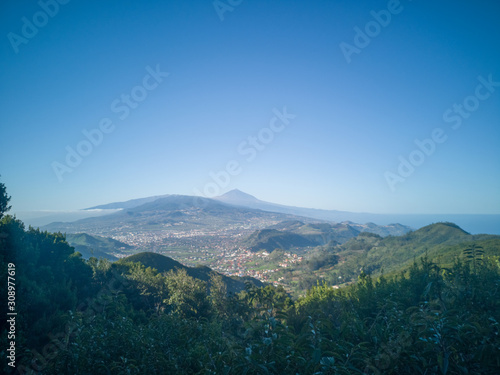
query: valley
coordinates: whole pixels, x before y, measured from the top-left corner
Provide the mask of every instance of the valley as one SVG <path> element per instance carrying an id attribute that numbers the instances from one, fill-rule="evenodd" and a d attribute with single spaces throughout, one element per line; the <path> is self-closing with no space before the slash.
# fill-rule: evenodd
<path id="1" fill-rule="evenodd" d="M 450 264 L 470 242 L 486 243 L 487 254 L 496 255 L 495 245 L 499 243 L 500 236 L 488 235 L 471 235 L 452 223 L 436 223 L 414 231 L 410 228 L 401 224 L 377 225 L 373 223 L 335 222 L 287 213 L 288 209 L 281 207 L 281 212 L 265 211 L 277 206 L 270 204 L 266 206 L 255 198 L 239 191 L 231 191 L 225 196 L 214 199 L 174 195 L 167 195 L 114 203 L 92 208 L 99 209 L 113 208 L 121 211 L 108 215 L 65 223 L 53 223 L 43 228 L 66 233 L 68 242 L 86 258 L 93 256 L 98 258 L 103 257 L 112 261 L 143 252 L 157 253 L 171 258 L 187 267 L 205 266 L 229 277 L 250 277 L 263 282 L 282 286 L 295 297 L 323 280 L 335 288 L 352 283 L 362 272 L 376 274 L 394 272 L 410 265 L 413 260 L 425 255 L 440 258 L 442 263 Z"/>

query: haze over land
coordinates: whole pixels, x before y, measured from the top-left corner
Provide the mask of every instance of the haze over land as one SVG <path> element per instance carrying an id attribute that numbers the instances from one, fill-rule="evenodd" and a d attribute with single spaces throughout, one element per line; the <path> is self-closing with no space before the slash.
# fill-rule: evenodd
<path id="1" fill-rule="evenodd" d="M 476 234 L 483 233 L 500 234 L 500 215 L 459 215 L 455 214 L 415 215 L 408 214 L 404 215 L 391 214 L 359 213 L 345 211 L 314 209 L 292 206 L 281 205 L 262 201 L 251 195 L 235 189 L 218 197 L 214 197 L 216 200 L 234 205 L 274 212 L 278 212 L 334 222 L 351 221 L 357 223 L 363 223 L 372 222 L 379 225 L 398 223 L 417 229 L 430 223 L 447 221 L 456 223 L 471 233 Z M 134 199 L 124 202 L 115 202 L 91 207 L 70 212 L 19 212 L 17 216 L 27 224 L 35 226 L 43 226 L 55 222 L 69 222 L 84 218 L 108 215 L 123 209 L 129 208 L 169 196 L 169 194 L 164 195 Z M 192 197 L 195 203 L 199 198 Z"/>

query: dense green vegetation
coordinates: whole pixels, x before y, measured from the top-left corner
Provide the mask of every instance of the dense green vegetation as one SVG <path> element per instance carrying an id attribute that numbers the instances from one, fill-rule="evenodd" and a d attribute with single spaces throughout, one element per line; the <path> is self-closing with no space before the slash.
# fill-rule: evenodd
<path id="1" fill-rule="evenodd" d="M 163 272 L 138 262 L 111 262 L 93 257 L 86 261 L 68 245 L 63 235 L 24 227 L 23 223 L 6 214 L 8 199 L 0 212 L 0 266 L 5 276 L 9 263 L 16 263 L 16 364 L 18 373 L 65 374 L 497 374 L 500 369 L 500 267 L 499 257 L 488 255 L 488 246 L 468 246 L 445 268 L 424 257 L 404 269 L 376 279 L 362 271 L 357 283 L 336 290 L 326 283 L 314 285 L 302 298 L 292 301 L 283 288 L 250 286 L 239 294 L 228 293 L 226 284 L 221 276 L 213 273 L 208 282 L 189 276 L 184 268 Z M 6 362 L 7 328 L 3 324 L 0 343 L 3 373 L 14 373 Z M 365 235 L 364 240 L 381 241 L 376 235 Z M 3 296 L 8 295 L 5 281 L 0 291 Z"/>

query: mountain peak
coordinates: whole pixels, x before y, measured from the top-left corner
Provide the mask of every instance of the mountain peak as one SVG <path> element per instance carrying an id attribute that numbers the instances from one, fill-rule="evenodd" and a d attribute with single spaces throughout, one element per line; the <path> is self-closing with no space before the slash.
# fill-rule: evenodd
<path id="1" fill-rule="evenodd" d="M 259 200 L 257 198 L 238 189 L 233 189 L 222 195 L 214 198 L 215 199 L 225 202 L 230 203 L 232 202 L 237 203 L 242 203 L 255 202 Z"/>

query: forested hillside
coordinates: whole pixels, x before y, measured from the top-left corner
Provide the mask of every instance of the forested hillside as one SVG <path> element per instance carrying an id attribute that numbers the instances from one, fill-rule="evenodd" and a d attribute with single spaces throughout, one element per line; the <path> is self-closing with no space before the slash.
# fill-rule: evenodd
<path id="1" fill-rule="evenodd" d="M 3 275 L 15 269 L 15 289 L 2 282 L 0 292 L 3 296 L 15 295 L 15 339 L 8 339 L 9 326 L 3 321 L 1 339 L 2 373 L 41 374 L 497 374 L 500 368 L 500 265 L 498 257 L 485 255 L 480 248 L 467 249 L 445 269 L 426 257 L 389 277 L 374 278 L 364 272 L 353 285 L 338 289 L 321 283 L 309 290 L 304 297 L 293 301 L 281 287 L 267 286 L 261 289 L 250 285 L 240 294 L 229 293 L 222 277 L 214 273 L 208 282 L 189 276 L 184 269 L 162 272 L 139 263 L 112 263 L 105 259 L 83 259 L 66 241 L 63 235 L 24 227 L 23 223 L 8 215 L 8 198 L 4 191 L 0 204 L 0 266 Z M 6 359 L 13 341 L 15 348 L 15 362 Z M 2 307 L 4 318 L 7 314 L 5 302 Z"/>

